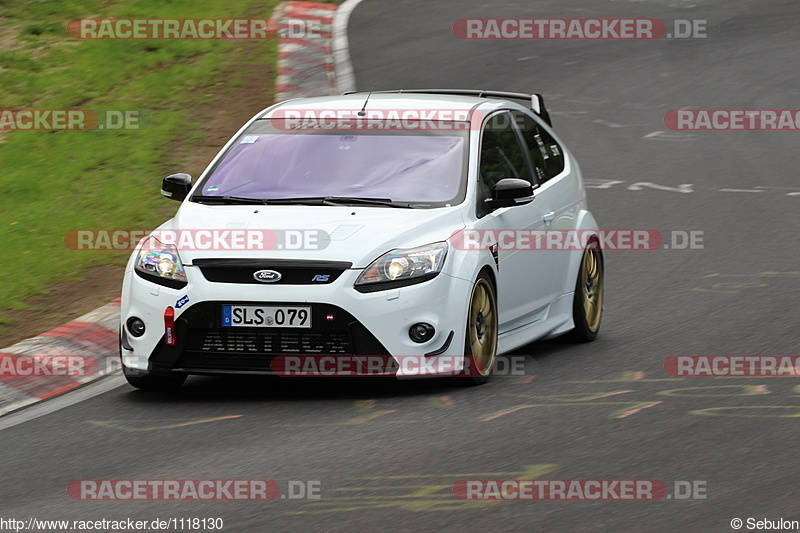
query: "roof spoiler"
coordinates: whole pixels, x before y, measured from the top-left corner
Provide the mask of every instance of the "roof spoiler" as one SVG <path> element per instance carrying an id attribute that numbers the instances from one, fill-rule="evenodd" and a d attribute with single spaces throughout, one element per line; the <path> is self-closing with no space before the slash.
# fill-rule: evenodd
<path id="1" fill-rule="evenodd" d="M 383 93 L 402 93 L 425 94 L 438 94 L 502 98 L 527 101 L 530 105 L 530 109 L 549 125 L 552 126 L 552 122 L 549 113 L 546 108 L 542 95 L 538 93 L 529 94 L 523 93 L 486 90 L 458 89 L 400 89 L 398 90 L 389 90 L 373 91 L 374 94 Z M 349 91 L 342 94 L 354 94 L 358 91 Z"/>

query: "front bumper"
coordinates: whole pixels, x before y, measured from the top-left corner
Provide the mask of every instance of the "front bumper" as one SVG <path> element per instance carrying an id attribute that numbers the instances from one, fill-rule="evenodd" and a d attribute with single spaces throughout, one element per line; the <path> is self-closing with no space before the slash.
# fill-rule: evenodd
<path id="1" fill-rule="evenodd" d="M 197 267 L 187 266 L 188 285 L 180 290 L 165 287 L 143 279 L 130 270 L 125 275 L 121 308 L 121 321 L 123 329 L 129 317 L 140 317 L 146 324 L 145 334 L 137 338 L 124 329 L 121 350 L 122 362 L 130 371 L 163 374 L 178 372 L 193 374 L 275 374 L 274 359 L 289 356 L 355 359 L 366 357 L 395 359 L 396 365 L 373 366 L 367 375 L 393 375 L 399 378 L 438 375 L 451 375 L 461 369 L 467 304 L 471 286 L 469 282 L 443 273 L 428 281 L 405 287 L 369 293 L 356 292 L 353 285 L 361 270 L 346 270 L 332 283 L 317 285 L 262 285 L 213 282 L 206 280 Z M 312 329 L 221 327 L 221 305 L 303 305 L 311 308 Z M 164 311 L 168 306 L 175 307 L 177 346 L 167 346 L 164 341 Z M 431 324 L 436 330 L 432 338 L 421 344 L 411 341 L 408 334 L 410 326 L 419 322 Z"/>

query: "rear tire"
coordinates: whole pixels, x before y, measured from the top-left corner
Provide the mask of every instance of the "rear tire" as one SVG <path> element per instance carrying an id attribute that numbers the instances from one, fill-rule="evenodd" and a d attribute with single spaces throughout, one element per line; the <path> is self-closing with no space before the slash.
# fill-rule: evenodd
<path id="1" fill-rule="evenodd" d="M 573 304 L 573 320 L 576 328 L 569 335 L 572 341 L 583 343 L 594 341 L 599 331 L 603 312 L 604 290 L 604 263 L 601 249 L 596 239 L 588 243 L 583 255 L 578 273 Z"/>

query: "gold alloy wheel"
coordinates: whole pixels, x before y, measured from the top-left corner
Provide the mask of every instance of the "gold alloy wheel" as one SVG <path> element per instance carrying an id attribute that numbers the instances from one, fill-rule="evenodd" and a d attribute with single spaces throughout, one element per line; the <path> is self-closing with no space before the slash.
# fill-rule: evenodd
<path id="1" fill-rule="evenodd" d="M 583 292 L 583 306 L 585 315 L 586 324 L 591 332 L 595 332 L 599 329 L 602 313 L 604 287 L 603 282 L 603 264 L 600 250 L 597 244 L 593 243 L 587 249 L 584 254 L 582 267 L 581 282 L 581 288 Z"/>
<path id="2" fill-rule="evenodd" d="M 496 357 L 498 320 L 493 288 L 486 278 L 479 278 L 473 287 L 468 317 L 468 333 L 467 338 L 472 361 L 476 366 L 475 372 L 481 376 L 487 376 L 491 371 Z"/>

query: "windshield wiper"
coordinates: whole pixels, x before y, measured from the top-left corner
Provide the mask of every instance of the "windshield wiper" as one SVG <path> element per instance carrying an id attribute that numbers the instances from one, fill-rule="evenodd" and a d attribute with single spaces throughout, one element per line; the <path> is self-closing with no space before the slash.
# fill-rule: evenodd
<path id="1" fill-rule="evenodd" d="M 298 198 L 274 198 L 264 199 L 263 202 L 267 205 L 324 205 L 324 197 L 300 197 Z"/>
<path id="2" fill-rule="evenodd" d="M 205 203 L 239 204 L 246 205 L 366 205 L 399 208 L 414 208 L 410 203 L 399 203 L 387 198 L 336 197 L 332 196 L 320 197 L 276 198 L 263 199 L 257 198 L 248 198 L 232 196 L 215 196 L 193 195 L 191 199 L 196 202 Z"/>
<path id="3" fill-rule="evenodd" d="M 200 203 L 214 203 L 231 204 L 254 205 L 264 205 L 265 201 L 262 199 L 231 196 L 215 196 L 193 195 L 190 200 Z"/>
<path id="4" fill-rule="evenodd" d="M 323 198 L 324 203 L 328 205 L 352 204 L 369 205 L 390 207 L 399 208 L 414 208 L 410 203 L 399 203 L 387 198 L 373 198 L 351 197 L 336 197 L 328 196 Z"/>
<path id="5" fill-rule="evenodd" d="M 363 205 L 367 205 L 398 208 L 413 208 L 412 204 L 395 202 L 387 198 L 338 197 L 330 196 L 324 197 L 310 197 L 264 199 L 263 202 L 268 205 Z"/>

